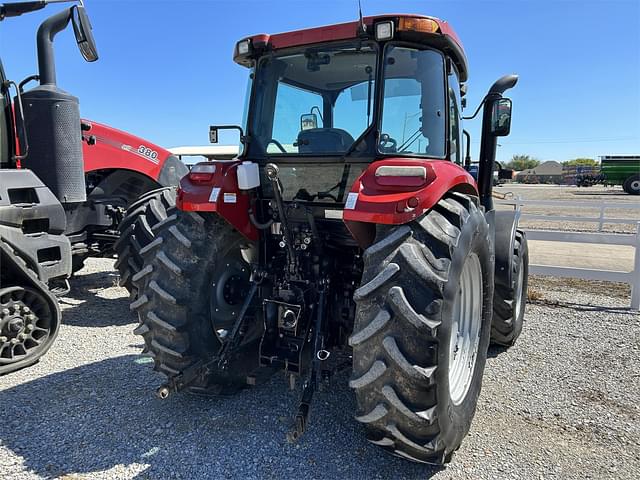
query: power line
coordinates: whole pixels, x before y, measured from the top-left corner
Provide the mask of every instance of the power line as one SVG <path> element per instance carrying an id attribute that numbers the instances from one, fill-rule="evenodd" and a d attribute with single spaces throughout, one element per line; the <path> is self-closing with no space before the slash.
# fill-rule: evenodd
<path id="1" fill-rule="evenodd" d="M 502 142 L 501 145 L 522 145 L 545 144 L 559 144 L 582 143 L 588 143 L 611 142 L 617 141 L 640 140 L 640 137 L 612 137 L 610 138 L 595 138 L 583 139 L 561 140 L 551 140 L 529 141 Z M 482 143 L 479 141 L 473 141 L 472 144 L 477 144 Z"/>
<path id="2" fill-rule="evenodd" d="M 526 145 L 533 144 L 550 144 L 573 143 L 587 143 L 608 142 L 630 140 L 638 140 L 638 137 L 608 137 L 603 138 L 576 139 L 570 140 L 546 140 L 526 142 L 521 141 L 511 142 L 504 142 L 504 144 L 509 145 L 509 144 L 513 145 L 520 144 Z"/>

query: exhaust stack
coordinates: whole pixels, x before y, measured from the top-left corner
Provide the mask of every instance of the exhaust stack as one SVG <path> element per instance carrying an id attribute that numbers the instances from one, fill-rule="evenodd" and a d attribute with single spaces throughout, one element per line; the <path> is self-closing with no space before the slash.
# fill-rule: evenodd
<path id="1" fill-rule="evenodd" d="M 29 146 L 28 156 L 22 161 L 23 167 L 31 169 L 52 191 L 62 204 L 82 202 L 86 200 L 86 189 L 82 151 L 82 137 L 78 98 L 57 87 L 53 42 L 56 35 L 67 27 L 72 18 L 73 7 L 50 17 L 41 24 L 37 33 L 37 44 L 40 85 L 22 94 L 25 125 Z"/>

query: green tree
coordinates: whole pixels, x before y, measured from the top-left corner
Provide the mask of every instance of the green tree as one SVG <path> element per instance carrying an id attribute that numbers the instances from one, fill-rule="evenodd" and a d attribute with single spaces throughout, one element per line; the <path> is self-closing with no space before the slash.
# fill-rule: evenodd
<path id="1" fill-rule="evenodd" d="M 594 159 L 590 158 L 576 158 L 571 160 L 563 162 L 562 163 L 563 166 L 571 167 L 572 166 L 597 166 L 598 162 Z"/>
<path id="2" fill-rule="evenodd" d="M 512 158 L 504 167 L 517 171 L 534 168 L 540 164 L 540 161 L 528 155 L 516 154 Z"/>

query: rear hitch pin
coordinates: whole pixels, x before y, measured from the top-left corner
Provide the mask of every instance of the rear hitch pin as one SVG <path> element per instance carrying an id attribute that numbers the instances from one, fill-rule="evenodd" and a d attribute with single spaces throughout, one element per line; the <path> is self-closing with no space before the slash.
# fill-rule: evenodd
<path id="1" fill-rule="evenodd" d="M 171 391 L 168 385 L 161 385 L 156 391 L 156 395 L 159 399 L 163 400 L 167 399 L 170 395 Z"/>
<path id="2" fill-rule="evenodd" d="M 323 350 L 319 350 L 316 355 L 317 355 L 318 360 L 322 361 L 326 361 L 330 356 L 330 352 L 326 350 L 322 349 Z"/>

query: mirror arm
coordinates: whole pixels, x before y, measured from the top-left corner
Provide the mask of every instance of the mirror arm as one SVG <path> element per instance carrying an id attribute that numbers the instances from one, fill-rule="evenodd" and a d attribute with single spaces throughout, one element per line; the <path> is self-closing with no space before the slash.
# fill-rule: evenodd
<path id="1" fill-rule="evenodd" d="M 245 133 L 242 127 L 238 125 L 211 125 L 209 128 L 211 133 L 212 130 L 227 130 L 234 129 L 240 131 L 240 142 L 246 145 L 251 141 L 251 137 L 249 135 L 245 135 Z M 219 142 L 214 142 L 217 143 Z"/>
<path id="2" fill-rule="evenodd" d="M 41 24 L 37 32 L 37 42 L 38 62 L 40 81 L 41 85 L 56 85 L 56 76 L 53 43 L 54 38 L 60 31 L 64 30 L 71 20 L 71 9 L 66 9 L 50 17 Z"/>
<path id="3" fill-rule="evenodd" d="M 486 95 L 482 100 L 474 112 L 471 116 L 462 116 L 463 120 L 470 120 L 475 118 L 485 103 L 488 97 L 488 95 Z"/>

